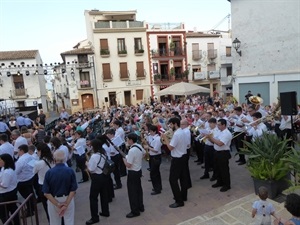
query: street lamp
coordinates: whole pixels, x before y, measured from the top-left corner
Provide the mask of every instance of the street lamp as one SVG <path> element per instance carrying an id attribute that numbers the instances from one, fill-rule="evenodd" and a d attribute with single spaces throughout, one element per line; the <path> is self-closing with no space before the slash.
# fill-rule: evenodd
<path id="1" fill-rule="evenodd" d="M 238 51 L 239 47 L 240 48 L 241 44 L 240 40 L 236 38 L 235 39 L 232 43 L 232 44 L 236 51 L 240 56 L 242 55 L 241 50 Z"/>

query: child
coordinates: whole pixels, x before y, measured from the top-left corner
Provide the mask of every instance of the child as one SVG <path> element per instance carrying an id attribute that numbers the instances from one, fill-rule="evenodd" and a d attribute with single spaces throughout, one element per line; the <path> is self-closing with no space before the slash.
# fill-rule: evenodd
<path id="1" fill-rule="evenodd" d="M 258 194 L 260 198 L 260 200 L 255 201 L 252 206 L 252 218 L 256 217 L 255 224 L 256 225 L 271 225 L 271 215 L 274 216 L 275 214 L 275 210 L 272 204 L 273 203 L 267 202 L 268 195 L 268 191 L 266 187 L 262 186 L 259 189 Z"/>

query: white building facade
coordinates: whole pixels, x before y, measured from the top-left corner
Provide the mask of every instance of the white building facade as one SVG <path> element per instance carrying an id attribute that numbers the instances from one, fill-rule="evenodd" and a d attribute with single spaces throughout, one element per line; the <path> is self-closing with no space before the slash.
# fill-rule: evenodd
<path id="1" fill-rule="evenodd" d="M 46 79 L 47 69 L 46 72 L 42 62 L 42 60 L 38 50 L 25 50 L 21 51 L 10 51 L 0 52 L 0 66 L 1 64 L 0 73 L 1 73 L 0 80 L 0 93 L 1 99 L 0 104 L 2 113 L 8 114 L 12 110 L 17 107 L 21 107 L 34 106 L 41 108 L 46 112 L 48 112 L 47 96 L 46 87 Z"/>
<path id="2" fill-rule="evenodd" d="M 210 95 L 212 96 L 217 93 L 221 97 L 225 98 L 227 94 L 230 94 L 232 89 L 231 79 L 232 77 L 232 64 L 231 49 L 232 41 L 229 33 L 221 34 L 212 34 L 200 32 L 188 32 L 186 35 L 187 45 L 187 49 L 188 65 L 190 73 L 189 74 L 189 78 L 190 82 L 199 85 L 209 88 L 211 91 Z"/>
<path id="3" fill-rule="evenodd" d="M 231 0 L 232 30 L 232 39 L 237 38 L 240 42 L 240 47 L 237 51 L 241 51 L 241 57 L 233 48 L 233 95 L 238 98 L 239 102 L 245 102 L 245 96 L 250 89 L 254 95 L 260 93 L 265 105 L 275 103 L 282 92 L 287 92 L 296 91 L 299 103 L 300 95 L 300 22 L 299 18 L 300 12 L 300 1 L 262 1 L 258 2 L 249 0 Z"/>
<path id="4" fill-rule="evenodd" d="M 89 11 L 85 11 L 85 17 L 87 33 L 87 38 L 91 47 L 94 52 L 94 60 L 96 79 L 97 93 L 99 97 L 99 107 L 104 108 L 113 105 L 134 105 L 142 101 L 148 103 L 151 92 L 148 52 L 147 44 L 146 27 L 145 22 L 140 21 L 136 21 L 136 11 L 106 11 L 93 10 Z"/>

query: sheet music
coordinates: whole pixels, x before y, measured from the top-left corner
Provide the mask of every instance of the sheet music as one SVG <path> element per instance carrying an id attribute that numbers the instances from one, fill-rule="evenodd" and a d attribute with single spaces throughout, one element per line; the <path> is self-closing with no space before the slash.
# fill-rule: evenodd
<path id="1" fill-rule="evenodd" d="M 119 147 L 124 143 L 120 136 L 115 136 L 117 137 L 113 138 L 112 142 L 118 147 Z"/>

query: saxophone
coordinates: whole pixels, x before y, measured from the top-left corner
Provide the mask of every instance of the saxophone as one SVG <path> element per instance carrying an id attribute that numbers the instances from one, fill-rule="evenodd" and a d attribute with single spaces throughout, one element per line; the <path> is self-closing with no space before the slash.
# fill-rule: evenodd
<path id="1" fill-rule="evenodd" d="M 150 155 L 148 149 L 143 146 L 147 146 L 145 145 L 149 146 L 149 145 L 146 139 L 144 131 L 142 129 L 141 134 L 141 144 L 144 148 L 145 152 L 146 152 L 144 158 L 147 162 L 148 161 L 150 160 Z"/>

